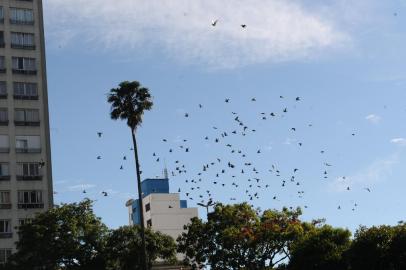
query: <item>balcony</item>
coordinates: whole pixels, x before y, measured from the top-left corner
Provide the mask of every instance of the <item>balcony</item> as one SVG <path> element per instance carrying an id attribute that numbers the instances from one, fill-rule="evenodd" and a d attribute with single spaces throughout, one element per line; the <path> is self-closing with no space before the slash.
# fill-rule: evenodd
<path id="1" fill-rule="evenodd" d="M 7 95 L 8 97 L 7 93 L 0 93 L 0 99 L 7 99 Z"/>
<path id="2" fill-rule="evenodd" d="M 8 126 L 9 122 L 8 120 L 0 120 L 0 126 Z"/>
<path id="3" fill-rule="evenodd" d="M 6 68 L 0 68 L 0 73 L 6 73 Z"/>
<path id="4" fill-rule="evenodd" d="M 0 239 L 5 239 L 14 237 L 12 236 L 14 235 L 10 232 L 1 232 L 0 235 Z"/>
<path id="5" fill-rule="evenodd" d="M 13 95 L 14 99 L 19 100 L 38 100 L 39 98 L 39 96 L 38 95 L 32 96 L 34 95 L 17 95 L 15 94 Z"/>
<path id="6" fill-rule="evenodd" d="M 11 177 L 10 175 L 0 175 L 0 181 L 8 181 L 12 178 Z"/>
<path id="7" fill-rule="evenodd" d="M 16 177 L 18 181 L 41 181 L 43 178 L 43 176 L 41 175 L 17 175 Z"/>
<path id="8" fill-rule="evenodd" d="M 40 126 L 40 121 L 14 121 L 16 127 L 17 126 Z"/>
<path id="9" fill-rule="evenodd" d="M 6 147 L 0 147 L 0 153 L 9 153 L 10 152 L 10 148 Z"/>
<path id="10" fill-rule="evenodd" d="M 37 70 L 33 70 L 19 69 L 12 69 L 13 74 L 17 74 L 30 75 L 35 75 L 37 74 Z M 1 69 L 0 71 L 1 73 Z"/>
<path id="11" fill-rule="evenodd" d="M 27 21 L 14 19 L 10 19 L 10 24 L 26 25 L 34 25 L 34 21 Z"/>
<path id="12" fill-rule="evenodd" d="M 41 148 L 16 148 L 15 151 L 16 149 L 16 153 L 41 153 Z"/>
<path id="13" fill-rule="evenodd" d="M 44 208 L 44 204 L 42 203 L 18 203 L 18 209 L 39 209 Z"/>
<path id="14" fill-rule="evenodd" d="M 10 203 L 2 203 L 4 204 L 0 204 L 0 209 L 6 210 L 7 209 L 11 209 L 12 208 L 12 204 Z"/>
<path id="15" fill-rule="evenodd" d="M 36 46 L 34 45 L 29 45 L 13 44 L 12 42 L 11 47 L 11 48 L 16 49 L 34 50 L 36 49 Z M 4 45 L 3 46 L 4 48 Z"/>

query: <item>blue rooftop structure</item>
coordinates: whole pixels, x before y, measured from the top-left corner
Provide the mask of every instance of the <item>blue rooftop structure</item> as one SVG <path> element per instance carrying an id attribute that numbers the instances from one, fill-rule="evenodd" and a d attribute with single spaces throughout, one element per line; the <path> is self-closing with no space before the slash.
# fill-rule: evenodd
<path id="1" fill-rule="evenodd" d="M 143 194 L 143 198 L 148 196 L 151 194 L 169 194 L 169 179 L 167 178 L 163 178 L 149 179 L 149 178 L 142 181 L 141 186 Z M 134 224 L 140 224 L 140 220 L 139 201 L 137 198 L 136 200 L 132 200 L 132 206 L 131 206 L 133 211 L 132 218 Z M 180 200 L 180 208 L 187 208 L 187 201 L 185 200 Z"/>
<path id="2" fill-rule="evenodd" d="M 169 194 L 169 179 L 165 178 L 161 178 L 163 179 L 146 179 L 142 181 L 141 186 L 143 194 L 143 198 L 151 194 L 152 193 L 160 193 Z"/>

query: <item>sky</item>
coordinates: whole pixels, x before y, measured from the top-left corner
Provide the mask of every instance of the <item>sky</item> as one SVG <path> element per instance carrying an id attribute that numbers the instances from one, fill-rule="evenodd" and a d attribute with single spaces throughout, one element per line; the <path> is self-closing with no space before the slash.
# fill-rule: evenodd
<path id="1" fill-rule="evenodd" d="M 215 201 L 226 203 L 248 202 L 262 209 L 280 209 L 285 206 L 303 208 L 303 220 L 323 218 L 330 224 L 355 230 L 361 225 L 395 224 L 404 219 L 403 212 L 406 171 L 406 103 L 406 43 L 406 1 L 394 0 L 325 1 L 313 0 L 249 0 L 245 1 L 187 0 L 162 1 L 116 0 L 47 0 L 44 4 L 54 190 L 56 203 L 81 201 L 85 196 L 95 200 L 95 211 L 109 227 L 115 228 L 129 224 L 125 201 L 137 197 L 136 179 L 130 130 L 124 122 L 110 120 L 107 93 L 123 80 L 136 80 L 152 91 L 154 108 L 145 114 L 143 123 L 137 132 L 143 178 L 160 177 L 165 167 L 169 169 L 171 192 L 177 192 L 193 206 L 202 199 L 208 201 L 207 189 Z M 184 164 L 186 173 L 179 174 L 175 168 Z M 202 171 L 205 164 L 210 164 L 208 171 Z M 227 167 L 228 161 L 235 165 L 234 169 Z M 108 198 L 101 195 L 102 190 L 108 192 Z M 104 132 L 100 139 L 96 132 Z"/>

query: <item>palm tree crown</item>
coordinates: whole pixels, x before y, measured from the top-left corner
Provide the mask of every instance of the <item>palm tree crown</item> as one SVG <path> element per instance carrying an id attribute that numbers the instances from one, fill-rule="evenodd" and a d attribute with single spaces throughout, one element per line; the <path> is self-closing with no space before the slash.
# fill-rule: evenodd
<path id="1" fill-rule="evenodd" d="M 142 122 L 142 117 L 145 110 L 150 110 L 153 105 L 152 98 L 149 92 L 149 89 L 141 86 L 141 84 L 137 81 L 125 81 L 120 83 L 118 88 L 114 88 L 110 90 L 108 97 L 108 102 L 111 103 L 111 111 L 110 115 L 113 120 L 121 119 L 122 120 L 127 120 L 127 125 L 134 131 Z"/>

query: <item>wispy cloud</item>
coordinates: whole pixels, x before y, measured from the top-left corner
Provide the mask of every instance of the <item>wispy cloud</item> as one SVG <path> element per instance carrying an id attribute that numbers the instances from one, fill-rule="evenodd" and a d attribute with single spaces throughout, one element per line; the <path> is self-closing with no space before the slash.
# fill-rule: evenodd
<path id="1" fill-rule="evenodd" d="M 304 8 L 300 1 L 262 0 L 233 1 L 203 0 L 177 0 L 169 1 L 147 0 L 116 0 L 113 5 L 111 0 L 54 0 L 45 2 L 47 29 L 51 40 L 56 40 L 63 44 L 79 39 L 89 42 L 95 47 L 125 50 L 143 48 L 144 52 L 150 48 L 159 47 L 168 55 L 190 63 L 200 63 L 219 68 L 231 68 L 255 63 L 276 62 L 313 57 L 326 50 L 341 48 L 351 41 L 350 35 L 337 26 L 333 16 L 325 16 L 332 12 L 333 6 L 329 10 Z M 218 18 L 217 27 L 211 27 L 211 21 Z M 247 24 L 245 30 L 239 25 Z"/>
<path id="2" fill-rule="evenodd" d="M 373 124 L 377 124 L 381 122 L 382 118 L 380 116 L 373 114 L 369 114 L 365 119 L 371 123 Z"/>
<path id="3" fill-rule="evenodd" d="M 384 181 L 391 175 L 394 168 L 399 162 L 399 155 L 400 154 L 396 153 L 392 155 L 385 158 L 374 161 L 373 163 L 350 176 L 342 177 L 337 178 L 330 186 L 331 190 L 336 191 L 346 191 L 347 187 L 356 188 L 364 188 L 369 187 L 373 184 Z"/>
<path id="4" fill-rule="evenodd" d="M 406 146 L 406 138 L 395 138 L 391 140 L 391 143 L 401 146 Z"/>
<path id="5" fill-rule="evenodd" d="M 77 191 L 82 190 L 95 188 L 97 186 L 93 184 L 77 184 L 79 185 L 75 185 L 67 187 L 68 190 L 71 191 Z"/>

